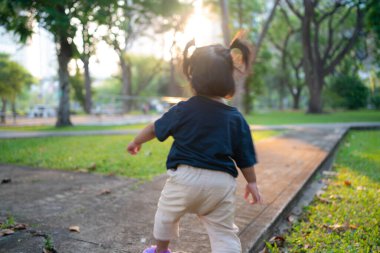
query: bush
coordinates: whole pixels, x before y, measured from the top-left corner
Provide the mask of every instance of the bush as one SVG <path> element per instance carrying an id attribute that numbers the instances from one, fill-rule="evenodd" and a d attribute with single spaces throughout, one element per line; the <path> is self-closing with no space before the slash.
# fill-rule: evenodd
<path id="1" fill-rule="evenodd" d="M 331 93 L 335 94 L 335 101 L 337 105 L 347 109 L 351 109 L 352 110 L 361 108 L 366 107 L 369 90 L 358 77 L 354 76 L 346 76 L 342 75 L 333 79 L 331 85 L 330 89 Z"/>
<path id="2" fill-rule="evenodd" d="M 371 102 L 376 109 L 380 109 L 380 95 L 376 95 L 371 98 Z"/>

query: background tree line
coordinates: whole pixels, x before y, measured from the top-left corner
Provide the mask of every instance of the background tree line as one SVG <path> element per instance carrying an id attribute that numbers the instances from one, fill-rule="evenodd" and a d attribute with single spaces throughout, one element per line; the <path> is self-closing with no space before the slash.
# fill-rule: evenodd
<path id="1" fill-rule="evenodd" d="M 250 74 L 239 79 L 234 104 L 248 114 L 257 105 L 264 104 L 282 109 L 286 98 L 292 98 L 292 108 L 299 109 L 305 102 L 309 113 L 322 113 L 324 106 L 354 109 L 367 105 L 368 95 L 373 106 L 379 106 L 379 90 L 376 86 L 376 81 L 379 76 L 380 2 L 375 0 L 338 0 L 334 1 L 316 0 L 205 0 L 204 4 L 220 16 L 224 42 L 228 44 L 233 34 L 242 29 L 246 31 L 247 40 L 251 42 L 254 55 Z M 53 35 L 57 50 L 59 89 L 59 105 L 56 126 L 71 125 L 70 116 L 70 87 L 75 98 L 80 101 L 86 113 L 90 113 L 93 106 L 93 91 L 89 60 L 96 52 L 96 45 L 100 40 L 104 41 L 114 49 L 118 56 L 121 73 L 107 81 L 108 85 L 113 86 L 111 94 L 118 93 L 124 97 L 137 96 L 143 94 L 164 94 L 170 92 L 175 93 L 183 81 L 177 71 L 179 50 L 174 37 L 184 26 L 191 12 L 191 2 L 172 0 L 91 0 L 87 1 L 63 0 L 17 1 L 2 0 L 0 5 L 1 25 L 18 36 L 20 42 L 26 42 L 33 32 L 33 26 L 36 22 Z M 152 57 L 140 57 L 130 53 L 131 46 L 139 38 L 149 35 L 152 30 L 154 34 L 170 31 L 173 35 L 170 62 Z M 82 62 L 83 69 L 77 67 L 75 76 L 69 77 L 68 64 L 73 59 Z M 370 88 L 364 85 L 359 73 L 363 69 L 370 73 Z M 124 99 L 122 107 L 125 112 L 131 109 L 131 100 Z M 75 43 L 74 37 L 81 37 L 81 43 Z M 159 87 L 162 82 L 168 83 L 168 87 Z M 368 71 L 368 66 L 372 66 L 372 70 Z M 169 75 L 162 75 L 163 71 Z"/>

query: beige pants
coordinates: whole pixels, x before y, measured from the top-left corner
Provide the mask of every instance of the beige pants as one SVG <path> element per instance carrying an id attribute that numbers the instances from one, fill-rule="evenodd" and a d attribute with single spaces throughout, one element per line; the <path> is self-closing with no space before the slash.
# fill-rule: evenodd
<path id="1" fill-rule="evenodd" d="M 169 178 L 166 183 L 160 197 L 157 211 L 155 216 L 154 233 L 154 237 L 159 240 L 171 240 L 179 236 L 179 219 L 186 213 L 193 213 L 197 214 L 208 232 L 213 253 L 241 253 L 241 248 L 240 241 L 237 235 L 238 229 L 234 222 L 236 181 L 234 177 L 224 172 L 221 172 L 195 168 L 187 165 L 180 165 L 176 171 L 172 170 L 168 170 Z M 195 243 L 197 238 L 194 238 Z"/>

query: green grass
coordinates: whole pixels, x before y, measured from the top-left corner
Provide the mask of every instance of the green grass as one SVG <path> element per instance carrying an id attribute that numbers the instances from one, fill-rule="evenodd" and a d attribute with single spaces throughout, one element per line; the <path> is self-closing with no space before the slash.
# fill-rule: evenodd
<path id="1" fill-rule="evenodd" d="M 58 137 L 15 139 L 4 139 L 0 140 L 0 163 L 8 164 L 25 165 L 35 167 L 69 170 L 70 171 L 86 170 L 91 167 L 95 167 L 95 173 L 113 174 L 142 179 L 150 179 L 155 176 L 165 172 L 165 165 L 166 159 L 172 140 L 161 143 L 156 140 L 144 144 L 140 153 L 135 156 L 128 155 L 125 150 L 126 145 L 132 140 L 133 135 L 124 135 L 120 136 L 92 136 L 70 137 Z M 254 135 L 255 142 L 256 141 L 281 133 L 276 131 L 256 131 Z"/>
<path id="2" fill-rule="evenodd" d="M 0 132 L 1 130 L 8 131 L 83 131 L 104 130 L 122 130 L 139 129 L 143 128 L 146 124 L 133 124 L 131 125 L 114 125 L 116 126 L 111 125 L 99 126 L 91 125 L 87 126 L 83 125 L 64 127 L 57 128 L 53 126 L 0 126 Z"/>
<path id="3" fill-rule="evenodd" d="M 362 110 L 358 111 L 339 111 L 316 115 L 308 114 L 302 111 L 276 111 L 264 113 L 254 113 L 245 117 L 250 124 L 259 125 L 271 125 L 292 124 L 315 123 L 322 123 L 367 122 L 380 122 L 380 111 L 370 110 Z M 131 125 L 107 126 L 79 126 L 56 128 L 53 126 L 0 126 L 0 130 L 11 131 L 75 131 L 98 130 L 120 130 L 139 129 L 143 128 L 146 124 L 135 124 Z"/>
<path id="4" fill-rule="evenodd" d="M 288 252 L 380 252 L 380 135 L 380 131 L 351 131 L 340 148 L 334 166 L 337 176 L 329 179 L 328 187 L 319 199 L 315 199 L 303 215 L 301 221 L 295 224 L 290 234 L 285 237 Z M 280 250 L 271 250 L 275 253 Z"/>
<path id="5" fill-rule="evenodd" d="M 250 124 L 259 125 L 269 125 L 292 124 L 315 123 L 334 123 L 357 122 L 380 122 L 380 111 L 370 110 L 361 110 L 359 111 L 340 111 L 328 113 L 313 115 L 315 114 L 307 114 L 302 111 L 276 111 L 264 113 L 254 113 L 251 115 L 246 116 L 247 120 Z"/>

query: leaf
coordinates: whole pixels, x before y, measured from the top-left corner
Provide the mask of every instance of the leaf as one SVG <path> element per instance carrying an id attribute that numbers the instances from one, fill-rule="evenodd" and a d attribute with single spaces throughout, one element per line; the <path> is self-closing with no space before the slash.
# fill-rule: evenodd
<path id="1" fill-rule="evenodd" d="M 324 203 L 329 204 L 333 202 L 329 200 L 329 199 L 317 196 L 317 199 L 322 203 Z"/>
<path id="2" fill-rule="evenodd" d="M 360 186 L 359 185 L 356 189 L 359 191 L 366 190 L 366 187 Z"/>
<path id="3" fill-rule="evenodd" d="M 1 184 L 4 184 L 11 183 L 11 178 L 5 178 L 1 180 Z"/>
<path id="4" fill-rule="evenodd" d="M 96 169 L 96 163 L 94 163 L 90 165 L 87 169 L 89 171 L 95 171 Z"/>
<path id="5" fill-rule="evenodd" d="M 312 248 L 312 246 L 308 244 L 306 244 L 305 246 L 304 244 L 304 249 L 308 249 Z"/>
<path id="6" fill-rule="evenodd" d="M 272 237 L 269 241 L 269 242 L 271 245 L 275 245 L 276 243 L 277 247 L 283 247 L 285 242 L 285 238 L 281 236 L 276 236 Z"/>
<path id="7" fill-rule="evenodd" d="M 13 229 L 18 230 L 22 230 L 26 229 L 27 225 L 25 224 L 20 223 L 15 225 L 14 224 Z"/>
<path id="8" fill-rule="evenodd" d="M 358 226 L 349 224 L 349 221 L 347 221 L 343 224 L 326 225 L 323 225 L 323 227 L 328 229 L 332 231 L 338 232 L 342 232 L 346 231 L 350 229 L 354 230 L 358 228 Z"/>
<path id="9" fill-rule="evenodd" d="M 350 182 L 352 181 L 346 180 L 344 182 L 345 187 L 346 186 L 351 186 L 352 183 Z"/>
<path id="10" fill-rule="evenodd" d="M 296 216 L 292 215 L 291 215 L 287 217 L 287 219 L 290 223 L 294 223 L 297 219 Z"/>
<path id="11" fill-rule="evenodd" d="M 107 189 L 103 189 L 100 193 L 99 195 L 106 195 L 111 194 L 111 190 Z"/>
<path id="12" fill-rule="evenodd" d="M 79 234 L 80 230 L 80 227 L 75 225 L 76 226 L 70 226 L 69 229 L 71 232 L 78 232 Z"/>
<path id="13" fill-rule="evenodd" d="M 333 177 L 337 176 L 338 173 L 333 171 L 324 171 L 322 172 L 323 176 L 329 177 Z"/>
<path id="14" fill-rule="evenodd" d="M 14 233 L 14 230 L 12 229 L 3 229 L 1 230 L 0 231 L 0 237 L 10 235 Z"/>
<path id="15" fill-rule="evenodd" d="M 341 200 L 342 198 L 342 196 L 333 194 L 334 195 L 330 195 L 329 198 L 332 199 Z"/>

